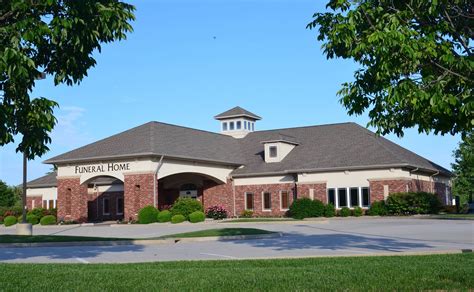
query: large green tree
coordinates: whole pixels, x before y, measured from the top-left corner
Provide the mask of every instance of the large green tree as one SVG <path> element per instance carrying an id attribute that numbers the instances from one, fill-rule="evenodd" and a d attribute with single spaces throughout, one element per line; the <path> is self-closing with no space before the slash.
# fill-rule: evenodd
<path id="1" fill-rule="evenodd" d="M 16 203 L 14 189 L 9 187 L 6 183 L 0 180 L 0 207 L 10 207 L 14 205 Z M 2 214 L 0 214 L 0 215 L 4 215 Z"/>
<path id="2" fill-rule="evenodd" d="M 370 119 L 369 126 L 375 126 L 380 134 L 394 133 L 402 137 L 406 128 L 417 127 L 419 132 L 442 134 L 466 134 L 474 128 L 474 98 L 473 94 L 474 80 L 473 70 L 474 66 L 473 50 L 474 8 L 473 0 L 330 0 L 327 6 L 328 12 L 314 14 L 314 20 L 306 26 L 311 29 L 318 28 L 318 40 L 323 41 L 323 50 L 328 58 L 345 58 L 354 60 L 360 67 L 354 74 L 355 80 L 343 84 L 339 94 L 344 105 L 350 115 L 358 115 L 367 111 Z"/>
<path id="3" fill-rule="evenodd" d="M 474 193 L 474 133 L 471 133 L 467 135 L 459 145 L 458 149 L 454 151 L 455 163 L 452 164 L 453 172 L 454 176 L 453 183 L 453 194 L 461 196 L 461 203 L 463 204 L 473 199 Z"/>
<path id="4" fill-rule="evenodd" d="M 20 140 L 16 151 L 22 153 L 24 158 L 23 192 L 22 196 L 24 207 L 26 203 L 26 160 L 40 156 L 49 150 L 47 144 L 51 142 L 50 134 L 56 123 L 53 113 L 57 103 L 44 97 L 34 98 L 30 96 L 36 80 L 40 79 L 45 75 L 53 75 L 55 85 L 63 83 L 70 85 L 79 83 L 87 75 L 87 71 L 96 64 L 93 53 L 101 50 L 101 44 L 123 39 L 132 29 L 130 22 L 134 19 L 134 6 L 115 0 L 1 0 L 0 8 L 0 146 L 13 142 L 18 136 Z M 25 209 L 22 219 L 25 223 Z"/>

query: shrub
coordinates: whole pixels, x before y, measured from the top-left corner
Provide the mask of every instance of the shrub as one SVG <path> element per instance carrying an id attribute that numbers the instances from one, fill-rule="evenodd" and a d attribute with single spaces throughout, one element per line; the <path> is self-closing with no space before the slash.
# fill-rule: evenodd
<path id="1" fill-rule="evenodd" d="M 339 215 L 342 217 L 347 217 L 351 215 L 351 211 L 348 207 L 344 207 L 340 210 Z"/>
<path id="2" fill-rule="evenodd" d="M 35 225 L 39 223 L 40 218 L 38 216 L 31 214 L 29 215 L 27 215 L 26 220 L 29 223 L 33 225 Z"/>
<path id="3" fill-rule="evenodd" d="M 161 223 L 170 222 L 171 220 L 172 215 L 170 211 L 168 210 L 164 210 L 160 212 L 159 212 L 157 216 L 157 221 Z"/>
<path id="4" fill-rule="evenodd" d="M 363 214 L 363 209 L 361 207 L 357 206 L 353 208 L 353 216 L 358 217 L 362 216 Z"/>
<path id="5" fill-rule="evenodd" d="M 226 209 L 221 206 L 211 206 L 206 210 L 206 214 L 207 218 L 211 218 L 215 220 L 219 220 L 224 219 L 228 217 L 228 213 Z"/>
<path id="6" fill-rule="evenodd" d="M 249 210 L 244 210 L 241 214 L 241 216 L 239 217 L 246 218 L 252 218 L 253 216 L 253 211 Z"/>
<path id="7" fill-rule="evenodd" d="M 35 208 L 31 210 L 26 214 L 30 215 L 34 215 L 38 218 L 41 218 L 46 215 L 50 215 L 46 212 L 49 211 L 43 208 Z"/>
<path id="8" fill-rule="evenodd" d="M 194 212 L 199 211 L 203 212 L 203 207 L 200 201 L 190 198 L 178 198 L 170 210 L 173 216 L 178 215 L 182 215 L 187 219 L 189 219 L 189 215 Z"/>
<path id="9" fill-rule="evenodd" d="M 332 203 L 328 203 L 324 208 L 324 216 L 330 218 L 330 217 L 334 217 L 336 215 L 336 211 L 334 205 Z"/>
<path id="10" fill-rule="evenodd" d="M 291 205 L 289 209 L 289 215 L 293 218 L 298 219 L 302 219 L 310 217 L 320 217 L 324 215 L 325 209 L 324 205 L 321 201 L 317 200 L 312 200 L 308 198 L 302 198 L 294 201 Z"/>
<path id="11" fill-rule="evenodd" d="M 43 225 L 55 225 L 56 223 L 56 217 L 52 215 L 47 215 L 42 218 L 41 217 L 40 224 Z"/>
<path id="12" fill-rule="evenodd" d="M 386 206 L 385 201 L 376 201 L 372 203 L 368 211 L 367 210 L 367 215 L 372 216 L 383 216 L 387 215 L 388 211 Z"/>
<path id="13" fill-rule="evenodd" d="M 139 211 L 138 216 L 138 223 L 141 224 L 148 224 L 153 223 L 157 221 L 158 211 L 154 206 L 146 206 Z"/>
<path id="14" fill-rule="evenodd" d="M 17 223 L 17 218 L 14 216 L 8 216 L 4 218 L 4 224 L 6 227 L 14 225 Z"/>
<path id="15" fill-rule="evenodd" d="M 205 220 L 205 214 L 203 212 L 199 211 L 195 211 L 189 215 L 189 221 L 192 223 L 204 222 Z"/>
<path id="16" fill-rule="evenodd" d="M 441 210 L 442 204 L 436 194 L 429 193 L 423 192 L 405 192 L 401 193 L 396 193 L 390 194 L 387 200 L 387 209 L 389 214 L 396 215 L 426 214 L 437 214 Z"/>
<path id="17" fill-rule="evenodd" d="M 186 219 L 184 215 L 179 214 L 177 215 L 172 216 L 171 221 L 172 224 L 176 224 L 181 223 L 185 221 L 186 221 Z"/>

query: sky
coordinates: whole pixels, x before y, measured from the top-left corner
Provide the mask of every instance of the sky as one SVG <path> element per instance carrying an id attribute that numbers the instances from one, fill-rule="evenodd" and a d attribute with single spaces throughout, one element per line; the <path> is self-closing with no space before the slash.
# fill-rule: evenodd
<path id="1" fill-rule="evenodd" d="M 48 153 L 29 162 L 28 180 L 38 178 L 50 170 L 52 166 L 41 163 L 47 159 L 150 121 L 158 121 L 218 132 L 220 124 L 212 117 L 235 106 L 240 106 L 264 118 L 256 124 L 258 130 L 305 126 L 352 121 L 367 126 L 368 116 L 348 116 L 337 95 L 342 83 L 352 81 L 357 65 L 350 60 L 336 59 L 327 60 L 316 37 L 316 31 L 306 30 L 306 24 L 312 20 L 313 13 L 325 11 L 325 1 L 295 0 L 139 0 L 128 2 L 136 6 L 136 19 L 133 23 L 134 32 L 129 34 L 127 40 L 103 45 L 101 53 L 94 53 L 97 63 L 82 83 L 71 87 L 64 85 L 54 86 L 52 77 L 37 82 L 31 97 L 43 96 L 57 101 L 61 107 L 54 112 L 59 121 L 52 133 L 52 142 Z M 408 129 L 402 139 L 390 134 L 385 137 L 432 161 L 450 169 L 453 161 L 452 153 L 460 140 L 460 136 L 440 136 L 419 134 L 416 129 Z M 13 186 L 22 182 L 22 155 L 15 152 L 16 143 L 0 148 L 0 179 Z"/>

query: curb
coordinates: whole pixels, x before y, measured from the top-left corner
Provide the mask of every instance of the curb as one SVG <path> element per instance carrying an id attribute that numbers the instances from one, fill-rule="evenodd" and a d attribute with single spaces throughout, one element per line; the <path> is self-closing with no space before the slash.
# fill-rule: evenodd
<path id="1" fill-rule="evenodd" d="M 122 240 L 106 241 L 95 241 L 73 242 L 56 242 L 34 243 L 4 243 L 0 244 L 0 248 L 18 248 L 41 247 L 63 247 L 86 246 L 114 246 L 137 245 L 141 245 L 146 246 L 162 244 L 173 244 L 191 242 L 229 241 L 230 240 L 244 240 L 265 239 L 282 237 L 283 233 L 272 233 L 270 234 L 244 235 L 230 236 L 203 237 L 187 238 L 175 238 L 153 239 Z"/>

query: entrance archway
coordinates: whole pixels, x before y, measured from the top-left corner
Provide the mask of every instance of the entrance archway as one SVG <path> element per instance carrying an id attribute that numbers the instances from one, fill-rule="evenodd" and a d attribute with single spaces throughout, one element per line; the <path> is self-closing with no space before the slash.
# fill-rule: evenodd
<path id="1" fill-rule="evenodd" d="M 120 180 L 114 177 L 108 176 L 98 176 L 85 181 L 83 184 L 87 186 L 87 214 L 88 222 L 92 222 L 115 221 L 124 219 L 124 183 Z"/>
<path id="2" fill-rule="evenodd" d="M 159 179 L 158 184 L 159 192 L 158 201 L 158 206 L 160 210 L 166 209 L 170 208 L 179 197 L 193 198 L 198 200 L 205 204 L 205 198 L 204 194 L 206 189 L 210 187 L 222 184 L 221 181 L 215 178 L 204 174 L 196 173 L 178 173 L 180 174 L 175 174 Z"/>

